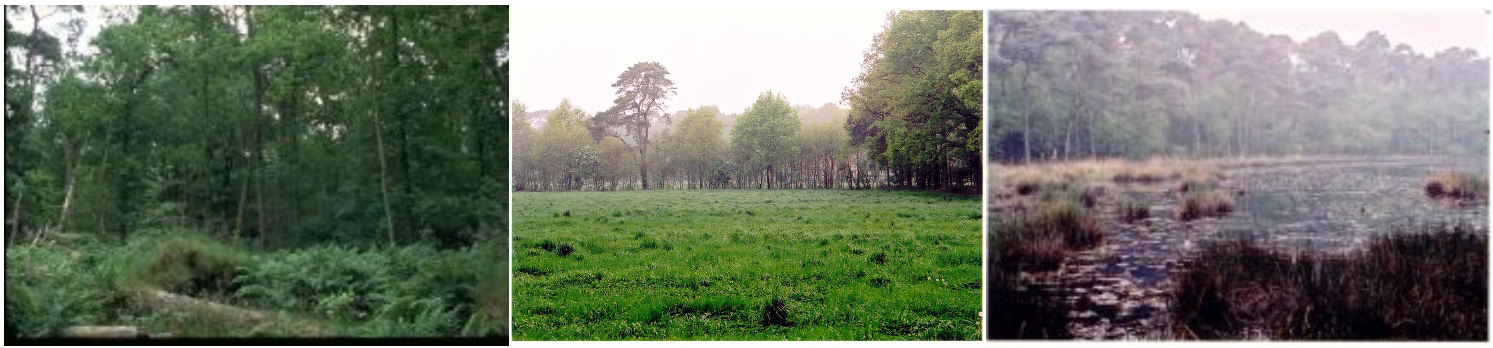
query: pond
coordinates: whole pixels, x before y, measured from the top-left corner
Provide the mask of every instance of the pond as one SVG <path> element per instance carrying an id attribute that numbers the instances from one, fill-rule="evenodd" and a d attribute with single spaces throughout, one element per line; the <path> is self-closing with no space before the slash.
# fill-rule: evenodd
<path id="1" fill-rule="evenodd" d="M 1225 167 L 1224 189 L 1238 192 L 1234 212 L 1222 218 L 1185 221 L 1177 220 L 1178 195 L 1159 187 L 1125 186 L 1115 195 L 1151 206 L 1151 218 L 1132 224 L 1118 222 L 1114 207 L 1117 197 L 1101 201 L 1102 219 L 1108 233 L 1104 246 L 1071 255 L 1060 271 L 1036 275 L 1028 281 L 1039 294 L 1059 297 L 1070 305 L 1070 333 L 1081 339 L 1174 338 L 1168 306 L 1173 274 L 1185 268 L 1188 256 L 1209 241 L 1232 239 L 1250 240 L 1282 251 L 1340 253 L 1356 249 L 1374 235 L 1426 225 L 1436 226 L 1463 221 L 1473 221 L 1478 233 L 1487 234 L 1487 204 L 1463 205 L 1426 198 L 1423 189 L 1427 176 L 1433 171 L 1452 170 L 1481 173 L 1487 170 L 1486 158 L 1401 158 L 1389 160 L 1363 160 Z"/>

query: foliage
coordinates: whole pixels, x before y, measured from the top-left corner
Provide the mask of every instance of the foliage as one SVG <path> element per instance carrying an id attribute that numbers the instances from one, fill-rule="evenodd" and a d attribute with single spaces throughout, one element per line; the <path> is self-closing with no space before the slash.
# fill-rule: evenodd
<path id="1" fill-rule="evenodd" d="M 818 107 L 788 104 L 788 97 L 767 91 L 743 114 L 722 113 L 716 106 L 704 106 L 668 113 L 664 102 L 676 92 L 667 69 L 657 62 L 639 62 L 618 76 L 614 106 L 583 120 L 591 134 L 590 142 L 577 141 L 566 132 L 545 133 L 549 122 L 537 123 L 526 114 L 515 125 L 515 188 L 519 191 L 600 190 L 664 188 L 694 189 L 747 188 L 916 188 L 966 192 L 978 190 L 983 136 L 981 130 L 983 105 L 981 19 L 978 11 L 907 11 L 891 14 L 884 30 L 866 52 L 861 74 L 844 94 L 849 111 L 834 103 Z M 555 170 L 557 155 L 543 147 L 570 143 L 572 148 L 598 147 L 600 169 L 592 172 Z M 570 112 L 567 101 L 551 111 L 541 110 L 534 112 Z M 622 156 L 618 143 L 633 151 L 637 156 Z M 635 163 L 638 175 L 620 173 Z"/>
<path id="2" fill-rule="evenodd" d="M 866 147 L 879 164 L 897 170 L 897 181 L 904 185 L 925 188 L 949 188 L 969 185 L 978 188 L 980 184 L 982 137 L 978 135 L 982 123 L 983 107 L 983 46 L 980 40 L 982 20 L 978 11 L 904 11 L 889 14 L 881 32 L 875 37 L 873 46 L 865 51 L 861 73 L 843 95 L 852 107 L 846 126 L 854 145 Z"/>
<path id="3" fill-rule="evenodd" d="M 16 245 L 6 246 L 5 321 L 7 337 L 43 337 L 55 335 L 68 326 L 93 323 L 109 319 L 119 310 L 118 303 L 124 301 L 116 279 L 123 270 L 118 267 L 122 258 L 117 255 L 110 255 L 93 243 L 84 244 L 74 248 L 48 243 L 35 246 Z"/>
<path id="4" fill-rule="evenodd" d="M 34 6 L 25 11 L 53 12 L 44 21 L 73 22 L 108 17 L 91 41 L 73 42 L 61 47 L 7 44 L 6 201 L 20 208 L 6 211 L 11 236 L 40 237 L 48 230 L 112 233 L 122 241 L 135 231 L 187 227 L 253 239 L 259 247 L 303 245 L 308 242 L 369 240 L 373 236 L 392 236 L 396 242 L 430 238 L 449 248 L 467 245 L 478 239 L 472 235 L 507 223 L 474 218 L 473 210 L 505 210 L 507 174 L 506 63 L 493 58 L 506 44 L 507 6 L 366 7 L 362 6 L 146 6 L 92 9 Z M 17 33 L 7 17 L 7 35 L 52 37 L 40 27 Z M 48 59 L 25 59 L 31 66 L 12 66 L 12 53 Z"/>
<path id="5" fill-rule="evenodd" d="M 768 91 L 758 96 L 757 100 L 745 112 L 731 132 L 731 141 L 738 163 L 746 167 L 746 173 L 763 173 L 767 176 L 764 182 L 767 188 L 772 188 L 772 177 L 773 167 L 785 162 L 799 152 L 798 133 L 802 123 L 783 95 Z"/>
<path id="6" fill-rule="evenodd" d="M 193 296 L 213 295 L 231 292 L 234 281 L 241 273 L 249 260 L 240 251 L 199 235 L 178 232 L 159 236 L 140 237 L 132 240 L 133 248 L 142 248 L 146 245 L 154 245 L 149 252 L 138 255 L 128 275 L 131 281 L 173 292 Z"/>

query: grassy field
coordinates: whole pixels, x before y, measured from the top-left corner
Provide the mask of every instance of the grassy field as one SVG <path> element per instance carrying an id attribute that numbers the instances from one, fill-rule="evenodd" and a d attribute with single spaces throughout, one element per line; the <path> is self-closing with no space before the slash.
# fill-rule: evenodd
<path id="1" fill-rule="evenodd" d="M 514 333 L 517 340 L 625 340 L 632 339 L 727 340 L 745 339 L 868 340 L 980 340 L 981 246 L 980 196 L 906 191 L 777 190 L 769 191 L 708 190 L 704 191 L 668 191 L 521 193 L 514 194 Z"/>

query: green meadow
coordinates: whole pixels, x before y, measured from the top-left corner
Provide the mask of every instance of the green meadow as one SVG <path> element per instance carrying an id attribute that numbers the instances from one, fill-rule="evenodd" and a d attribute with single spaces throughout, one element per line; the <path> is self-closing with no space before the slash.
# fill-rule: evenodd
<path id="1" fill-rule="evenodd" d="M 656 190 L 615 192 L 521 192 L 513 194 L 514 337 L 519 340 L 980 340 L 979 321 L 981 286 L 980 196 L 913 191 L 863 190 Z"/>

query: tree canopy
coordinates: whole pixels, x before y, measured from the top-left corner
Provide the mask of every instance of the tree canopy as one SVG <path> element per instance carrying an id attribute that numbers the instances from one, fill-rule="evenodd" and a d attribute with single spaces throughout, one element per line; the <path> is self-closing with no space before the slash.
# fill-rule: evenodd
<path id="1" fill-rule="evenodd" d="M 883 32 L 877 35 L 871 48 L 865 52 L 861 73 L 843 95 L 851 106 L 847 127 L 853 145 L 867 147 L 879 164 L 891 168 L 894 179 L 906 186 L 933 188 L 979 187 L 981 179 L 983 73 L 981 32 L 982 22 L 979 11 L 906 11 L 889 14 Z"/>
<path id="2" fill-rule="evenodd" d="M 579 144 L 571 122 L 555 122 L 553 114 L 576 115 L 568 100 L 552 109 L 532 112 L 547 115 L 545 120 L 533 119 L 521 103 L 515 102 L 515 189 L 522 191 L 549 190 L 600 190 L 666 188 L 879 188 L 892 187 L 978 191 L 982 146 L 982 20 L 978 11 L 910 11 L 889 13 L 884 30 L 865 53 L 861 73 L 843 93 L 850 110 L 833 103 L 816 106 L 791 104 L 788 96 L 765 91 L 743 114 L 728 114 L 711 105 L 669 113 L 664 101 L 676 92 L 665 68 L 657 62 L 637 63 L 618 77 L 615 106 L 581 120 L 592 137 Z M 574 161 L 577 167 L 556 171 L 559 159 L 582 153 L 595 153 L 597 168 L 586 167 L 583 161 Z M 544 150 L 556 144 L 574 144 L 565 152 Z M 623 173 L 636 167 L 637 175 Z"/>
<path id="3" fill-rule="evenodd" d="M 191 227 L 252 241 L 262 247 L 291 246 L 302 242 L 339 240 L 388 244 L 424 240 L 455 247 L 506 233 L 508 108 L 507 102 L 507 8 L 439 6 L 244 6 L 128 7 L 113 9 L 91 42 L 77 42 L 78 32 L 69 33 L 64 48 L 32 18 L 30 31 L 13 26 L 13 16 L 39 17 L 38 12 L 87 20 L 78 8 L 6 7 L 6 188 L 8 237 L 84 232 L 123 237 L 142 228 Z"/>

